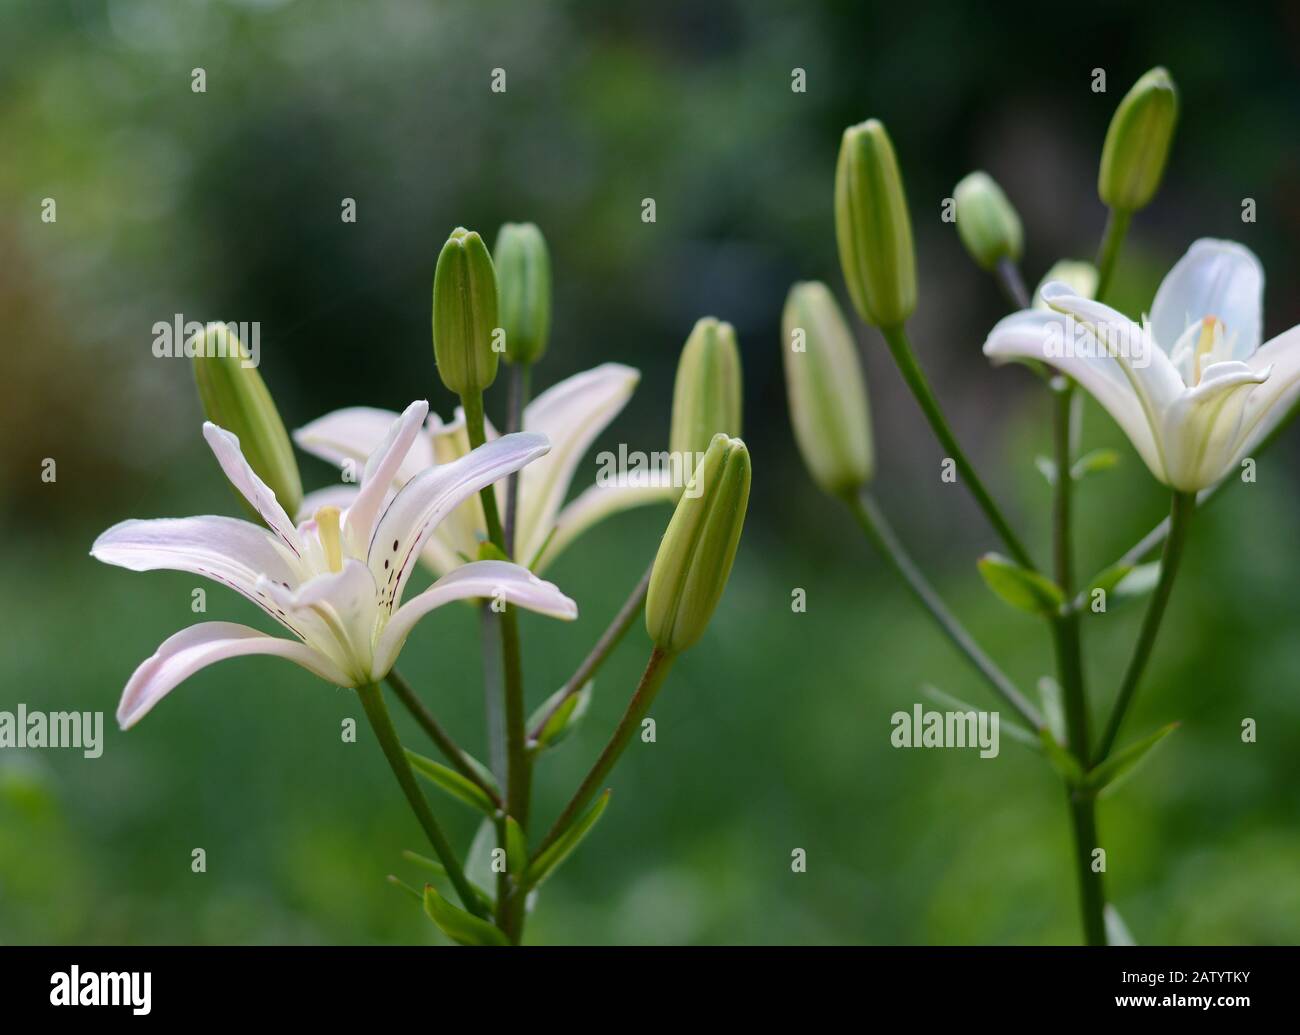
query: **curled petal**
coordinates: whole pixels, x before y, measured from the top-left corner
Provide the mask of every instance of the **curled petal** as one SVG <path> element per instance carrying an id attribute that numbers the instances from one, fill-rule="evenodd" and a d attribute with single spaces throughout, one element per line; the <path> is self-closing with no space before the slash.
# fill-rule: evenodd
<path id="1" fill-rule="evenodd" d="M 293 523 L 277 499 L 273 490 L 255 473 L 242 454 L 237 436 L 209 422 L 203 424 L 203 434 L 228 479 L 261 516 L 268 526 L 296 556 L 301 557 L 302 546 Z"/>
<path id="2" fill-rule="evenodd" d="M 393 425 L 402 415 L 394 411 L 368 407 L 350 407 L 329 413 L 293 432 L 294 441 L 305 451 L 341 467 L 346 461 L 357 465 L 357 472 L 383 441 Z M 432 449 L 427 440 L 421 437 L 413 442 L 398 471 L 397 479 L 401 484 L 433 463 Z"/>
<path id="3" fill-rule="evenodd" d="M 462 566 L 437 580 L 431 587 L 404 604 L 395 612 L 381 635 L 376 648 L 372 679 L 382 678 L 391 668 L 414 624 L 428 612 L 451 601 L 479 597 L 499 599 L 515 606 L 565 620 L 577 618 L 577 605 L 553 584 L 538 578 L 521 566 L 503 561 L 476 561 Z"/>
<path id="4" fill-rule="evenodd" d="M 417 401 L 410 404 L 400 417 L 392 423 L 385 436 L 368 458 L 362 475 L 360 493 L 347 513 L 346 524 L 348 533 L 358 551 L 368 543 L 378 513 L 398 477 L 399 471 L 421 430 L 428 411 L 428 401 Z"/>
<path id="5" fill-rule="evenodd" d="M 138 667 L 126 685 L 116 715 L 120 728 L 127 729 L 134 725 L 174 688 L 194 673 L 222 659 L 253 654 L 281 655 L 335 685 L 344 686 L 350 685 L 344 675 L 331 660 L 302 643 L 267 635 L 249 627 L 229 622 L 207 622 L 184 629 L 164 641 L 156 653 Z"/>
<path id="6" fill-rule="evenodd" d="M 1157 291 L 1151 310 L 1151 326 L 1155 339 L 1166 349 L 1171 348 L 1187 328 L 1209 317 L 1217 317 L 1233 338 L 1232 359 L 1245 360 L 1255 352 L 1261 341 L 1264 271 L 1257 257 L 1248 248 L 1233 242 L 1206 238 L 1196 241 L 1165 277 Z"/>

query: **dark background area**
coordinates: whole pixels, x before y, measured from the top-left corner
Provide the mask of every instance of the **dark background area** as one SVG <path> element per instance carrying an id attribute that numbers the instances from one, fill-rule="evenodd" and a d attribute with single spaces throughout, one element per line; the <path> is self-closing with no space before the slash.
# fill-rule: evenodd
<path id="1" fill-rule="evenodd" d="M 1300 239 L 1300 16 L 1294 6 L 1094 4 L 1060 11 L 856 4 L 268 2 L 51 2 L 0 9 L 0 301 L 6 376 L 0 379 L 0 707 L 112 709 L 131 669 L 191 616 L 192 576 L 108 570 L 86 556 L 95 534 L 122 518 L 237 511 L 199 432 L 200 414 L 187 361 L 152 357 L 153 323 L 173 318 L 261 322 L 263 374 L 291 428 L 344 404 L 453 406 L 433 367 L 428 304 L 437 248 L 456 224 L 493 236 L 506 219 L 538 222 L 553 252 L 556 320 L 539 387 L 609 359 L 639 367 L 642 386 L 599 446 L 664 449 L 676 353 L 698 316 L 731 320 L 742 344 L 754 497 L 734 579 L 709 635 L 680 663 L 657 708 L 659 744 L 628 756 L 599 832 L 547 887 L 529 932 L 537 941 L 1034 942 L 1077 938 L 1061 791 L 1042 762 L 1004 738 L 1001 757 L 891 749 L 889 715 L 916 702 L 923 682 L 984 703 L 989 699 L 858 536 L 844 510 L 814 490 L 792 445 L 779 356 L 779 309 L 793 280 L 824 278 L 843 300 L 830 210 L 834 163 L 842 127 L 872 115 L 886 121 L 899 154 L 915 228 L 921 292 L 912 337 L 956 428 L 1018 525 L 1044 554 L 1049 495 L 1032 459 L 1048 447 L 1045 394 L 1020 370 L 993 371 L 979 347 L 1005 305 L 939 214 L 959 177 L 981 167 L 1001 182 L 1026 223 L 1025 275 L 1032 285 L 1057 258 L 1092 256 L 1105 218 L 1094 187 L 1102 139 L 1114 105 L 1143 70 L 1164 63 L 1180 88 L 1182 113 L 1164 187 L 1129 235 L 1114 300 L 1136 316 L 1171 263 L 1199 236 L 1227 236 L 1254 248 L 1267 269 L 1265 337 L 1300 322 L 1296 241 Z M 0 941 L 438 941 L 431 923 L 381 880 L 419 838 L 372 743 L 340 744 L 339 720 L 360 713 L 354 698 L 272 659 L 239 659 L 198 675 L 131 733 L 108 731 L 104 754 L 0 751 Z M 1202 516 L 1129 734 L 1181 717 L 1184 727 L 1100 812 L 1113 898 L 1139 941 L 1294 942 L 1300 937 L 1300 649 L 1296 628 L 1296 431 L 1261 461 L 1258 484 L 1235 488 Z M 1041 628 L 995 603 L 975 577 L 974 557 L 996 544 L 966 495 L 938 479 L 939 452 L 872 330 L 861 327 L 879 457 L 876 491 L 926 568 L 1023 687 L 1050 664 Z M 538 702 L 570 673 L 651 557 L 667 513 L 647 510 L 603 524 L 548 572 L 582 607 L 576 624 L 524 622 L 530 702 Z M 1166 498 L 1105 415 L 1089 408 L 1085 442 L 1121 448 L 1121 468 L 1086 482 L 1080 498 L 1080 568 L 1100 569 L 1162 516 Z M 414 635 L 402 666 L 464 743 L 483 752 L 475 623 L 469 608 L 440 612 Z M 604 672 L 587 726 L 538 772 L 539 808 L 557 810 L 619 715 L 647 649 L 639 628 Z M 1094 700 L 1110 699 L 1140 612 L 1115 610 L 1085 627 Z M 258 622 L 247 604 L 212 587 L 206 617 Z M 325 485 L 332 472 L 304 457 L 306 486 Z M 469 843 L 472 818 L 450 814 L 458 843 Z M 1242 718 L 1259 722 L 1258 744 L 1240 743 Z M 808 590 L 808 613 L 791 614 L 792 588 Z M 208 873 L 190 873 L 190 851 L 207 849 Z M 789 872 L 794 847 L 808 851 L 808 873 Z M 57 483 L 40 481 L 43 458 L 58 460 Z M 1256 199 L 1258 222 L 1242 224 L 1242 199 Z M 207 93 L 191 92 L 192 68 L 206 70 Z M 792 69 L 806 70 L 807 93 L 790 91 Z M 357 199 L 357 223 L 339 220 L 346 197 Z M 493 68 L 506 70 L 506 93 L 489 90 Z M 45 197 L 57 200 L 57 223 L 40 220 Z"/>

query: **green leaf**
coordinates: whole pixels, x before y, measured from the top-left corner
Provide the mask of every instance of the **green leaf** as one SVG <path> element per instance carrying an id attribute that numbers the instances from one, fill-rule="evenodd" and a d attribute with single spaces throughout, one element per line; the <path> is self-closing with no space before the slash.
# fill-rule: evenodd
<path id="1" fill-rule="evenodd" d="M 528 857 L 526 837 L 521 827 L 513 817 L 507 816 L 505 820 L 507 873 L 514 879 L 526 874 L 528 863 Z"/>
<path id="2" fill-rule="evenodd" d="M 1117 466 L 1120 460 L 1120 455 L 1116 450 L 1108 448 L 1099 448 L 1091 451 L 1078 459 L 1071 468 L 1071 479 L 1078 481 L 1090 474 L 1108 470 Z"/>
<path id="3" fill-rule="evenodd" d="M 608 803 L 611 791 L 606 790 L 587 813 L 575 822 L 532 862 L 525 875 L 524 887 L 531 889 L 541 884 L 578 846 L 600 817 Z"/>
<path id="4" fill-rule="evenodd" d="M 422 895 L 415 889 L 394 875 L 391 874 L 386 877 L 387 882 L 412 896 L 417 902 L 422 901 Z"/>
<path id="5" fill-rule="evenodd" d="M 1133 567 L 1115 586 L 1112 594 L 1121 600 L 1131 600 L 1151 592 L 1159 581 L 1161 564 L 1158 560 Z"/>
<path id="6" fill-rule="evenodd" d="M 588 681 L 578 692 L 564 697 L 565 687 L 551 695 L 531 716 L 527 725 L 529 729 L 534 729 L 547 713 L 555 709 L 542 728 L 534 744 L 534 749 L 539 750 L 556 745 L 575 730 L 589 709 L 595 683 Z M 564 701 L 556 709 L 556 704 L 562 697 Z"/>
<path id="7" fill-rule="evenodd" d="M 1052 615 L 1058 613 L 1065 600 L 1064 595 L 1056 584 L 1043 576 L 1022 567 L 1006 557 L 993 553 L 982 556 L 978 563 L 979 570 L 989 588 L 1005 602 L 1018 609 L 1037 614 Z"/>
<path id="8" fill-rule="evenodd" d="M 510 562 L 510 558 L 502 550 L 489 540 L 485 540 L 479 543 L 477 560 L 497 560 Z"/>
<path id="9" fill-rule="evenodd" d="M 447 879 L 447 872 L 444 866 L 435 860 L 410 850 L 404 850 L 402 853 L 403 858 L 415 863 L 432 872 L 444 879 Z"/>
<path id="10" fill-rule="evenodd" d="M 1046 726 L 1039 731 L 1044 750 L 1053 766 L 1071 787 L 1079 787 L 1086 776 L 1072 753 L 1066 750 Z"/>
<path id="11" fill-rule="evenodd" d="M 475 784 L 465 776 L 433 760 L 407 749 L 406 754 L 413 769 L 449 795 L 491 816 L 496 814 L 496 807 L 490 798 Z"/>
<path id="12" fill-rule="evenodd" d="M 1067 739 L 1062 693 L 1060 686 L 1054 679 L 1044 676 L 1038 681 L 1038 689 L 1043 708 L 1044 718 L 1048 728 L 1058 743 L 1064 743 Z"/>
<path id="13" fill-rule="evenodd" d="M 1099 590 L 1108 595 L 1113 592 L 1117 584 L 1134 570 L 1132 566 L 1124 563 L 1118 563 L 1108 568 L 1097 576 L 1089 587 L 1088 592 L 1089 597 L 1095 591 Z"/>
<path id="14" fill-rule="evenodd" d="M 1085 785 L 1090 789 L 1098 792 L 1107 788 L 1114 789 L 1118 782 L 1122 782 L 1148 755 L 1150 751 L 1170 733 L 1179 726 L 1179 722 L 1173 722 L 1159 729 L 1152 734 L 1114 754 L 1091 770 L 1087 775 Z"/>
<path id="15" fill-rule="evenodd" d="M 426 884 L 424 891 L 424 910 L 442 932 L 454 941 L 463 945 L 508 945 L 507 937 L 496 926 L 454 905 L 438 893 L 432 885 Z"/>
<path id="16" fill-rule="evenodd" d="M 1053 459 L 1039 454 L 1035 459 L 1035 466 L 1045 479 L 1049 486 L 1055 486 L 1057 481 L 1057 465 Z"/>
<path id="17" fill-rule="evenodd" d="M 961 712 L 978 712 L 987 711 L 952 695 L 930 684 L 922 684 L 922 692 L 950 709 Z M 1042 746 L 1037 736 L 1013 721 L 998 724 L 999 729 L 1016 741 L 1037 751 L 1041 751 Z"/>
<path id="18" fill-rule="evenodd" d="M 1113 905 L 1107 903 L 1103 910 L 1107 946 L 1136 946 L 1136 942 L 1120 915 Z"/>

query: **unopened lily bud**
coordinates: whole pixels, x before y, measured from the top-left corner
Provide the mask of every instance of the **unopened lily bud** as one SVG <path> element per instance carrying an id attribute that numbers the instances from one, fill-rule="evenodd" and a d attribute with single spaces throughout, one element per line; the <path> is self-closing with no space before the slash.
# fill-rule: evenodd
<path id="1" fill-rule="evenodd" d="M 691 647 L 702 636 L 728 581 L 746 514 L 751 478 L 750 458 L 744 442 L 721 434 L 715 436 L 691 482 L 678 502 L 656 556 L 646 602 L 646 629 L 657 648 L 673 654 Z"/>
<path id="2" fill-rule="evenodd" d="M 982 269 L 993 270 L 1002 259 L 1019 262 L 1023 248 L 1023 231 L 1019 216 L 998 184 L 986 173 L 978 171 L 969 174 L 958 183 L 954 191 L 957 230 L 966 250 Z"/>
<path id="3" fill-rule="evenodd" d="M 254 364 L 252 354 L 224 323 L 212 323 L 186 347 L 194 358 L 194 374 L 203 410 L 210 421 L 237 436 L 243 455 L 253 470 L 275 494 L 277 499 L 288 514 L 295 515 L 302 501 L 302 485 L 290 439 L 272 398 Z"/>
<path id="4" fill-rule="evenodd" d="M 494 335 L 499 326 L 496 278 L 491 257 L 478 233 L 456 228 L 448 239 L 439 256 L 434 277 L 432 318 L 433 344 L 438 371 L 445 385 L 460 396 L 479 394 L 491 385 L 496 377 L 499 355 L 495 348 Z"/>
<path id="5" fill-rule="evenodd" d="M 831 291 L 821 282 L 806 282 L 793 285 L 784 307 L 782 351 L 789 405 L 796 441 L 814 481 L 824 492 L 842 497 L 866 485 L 874 472 L 874 456 L 866 388 L 853 335 Z"/>
<path id="6" fill-rule="evenodd" d="M 1149 203 L 1160 184 L 1170 148 L 1178 112 L 1178 98 L 1174 82 L 1165 68 L 1157 67 L 1144 74 L 1121 101 L 1111 121 L 1103 148 L 1098 185 L 1100 199 L 1110 208 L 1129 213 L 1139 210 Z"/>
<path id="7" fill-rule="evenodd" d="M 551 274 L 549 254 L 545 240 L 539 229 L 532 223 L 505 223 L 499 231 L 493 254 L 497 278 L 500 323 L 505 331 L 505 357 L 508 362 L 530 364 L 540 359 L 548 343 L 551 319 Z"/>
<path id="8" fill-rule="evenodd" d="M 1033 307 L 1039 309 L 1048 309 L 1052 308 L 1042 298 L 1043 286 L 1054 281 L 1064 283 L 1078 296 L 1089 299 L 1094 299 L 1098 281 L 1098 271 L 1091 262 L 1077 260 L 1059 260 L 1045 275 L 1036 290 L 1033 299 Z"/>
<path id="9" fill-rule="evenodd" d="M 670 451 L 679 456 L 704 454 L 718 432 L 732 437 L 741 435 L 742 409 L 742 380 L 740 358 L 735 334 L 731 324 L 707 316 L 696 323 L 681 353 L 675 382 L 670 433 Z"/>
<path id="10" fill-rule="evenodd" d="M 916 308 L 916 271 L 911 226 L 902 182 L 893 147 L 882 123 L 872 119 L 844 130 L 838 161 L 835 188 L 835 220 L 842 268 L 854 306 L 866 322 L 881 327 L 899 327 Z"/>

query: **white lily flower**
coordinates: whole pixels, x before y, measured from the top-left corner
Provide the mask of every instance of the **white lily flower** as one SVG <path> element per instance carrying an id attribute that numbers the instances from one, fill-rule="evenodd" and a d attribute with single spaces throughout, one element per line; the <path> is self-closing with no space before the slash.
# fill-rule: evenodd
<path id="1" fill-rule="evenodd" d="M 594 484 L 565 506 L 576 469 L 595 439 L 624 407 L 639 381 L 639 371 L 619 363 L 606 363 L 559 382 L 542 393 L 523 410 L 523 431 L 544 433 L 552 445 L 552 452 L 520 472 L 514 555 L 535 572 L 540 572 L 585 530 L 614 513 L 649 503 L 673 501 L 673 488 L 648 477 L 618 470 L 611 484 Z M 364 406 L 331 412 L 293 433 L 301 449 L 336 464 L 355 463 L 369 452 L 395 414 Z M 485 522 L 479 499 L 468 500 L 437 529 L 426 545 L 421 559 L 437 574 L 446 574 L 477 555 L 479 543 L 486 539 Z M 422 471 L 456 460 L 470 450 L 463 412 L 457 408 L 455 419 L 447 424 L 431 414 L 424 436 L 415 442 L 405 462 L 395 471 L 393 483 L 397 488 Z M 303 509 L 351 498 L 357 490 L 347 486 L 336 486 L 308 496 Z M 498 503 L 504 514 L 505 482 L 497 484 Z M 495 430 L 487 428 L 489 442 L 495 438 Z"/>
<path id="2" fill-rule="evenodd" d="M 295 527 L 271 491 L 244 460 L 237 437 L 209 422 L 202 431 L 227 477 L 264 519 L 268 528 L 225 516 L 123 521 L 100 535 L 90 551 L 99 560 L 138 571 L 169 569 L 196 573 L 227 585 L 256 604 L 297 638 L 291 641 L 231 622 L 204 622 L 173 635 L 135 671 L 126 686 L 116 716 L 123 729 L 131 727 L 184 679 L 220 659 L 250 654 L 270 654 L 288 658 L 336 686 L 357 687 L 379 681 L 390 671 L 414 624 L 429 611 L 455 599 L 496 596 L 518 606 L 563 619 L 576 618 L 577 606 L 554 585 L 539 579 L 522 567 L 501 561 L 480 561 L 464 565 L 403 604 L 402 595 L 418 554 L 437 526 L 467 498 L 548 452 L 547 438 L 530 432 L 504 436 L 451 463 L 422 471 L 393 494 L 391 484 L 416 442 L 429 408 L 418 400 L 392 421 L 367 460 L 360 484 L 345 510 L 329 503 L 319 506 L 312 518 Z"/>
<path id="3" fill-rule="evenodd" d="M 1261 345 L 1263 270 L 1257 258 L 1244 245 L 1204 238 L 1195 242 L 1167 275 L 1158 289 L 1148 318 L 1138 325 L 1110 307 L 1081 296 L 1060 281 L 1043 286 L 1042 297 L 1052 311 L 1026 310 L 1003 319 L 992 329 L 983 349 L 995 362 L 1029 358 L 1044 361 L 1073 378 L 1095 397 L 1123 429 L 1155 477 L 1174 490 L 1193 493 L 1221 481 L 1283 418 L 1300 392 L 1300 325 Z"/>

